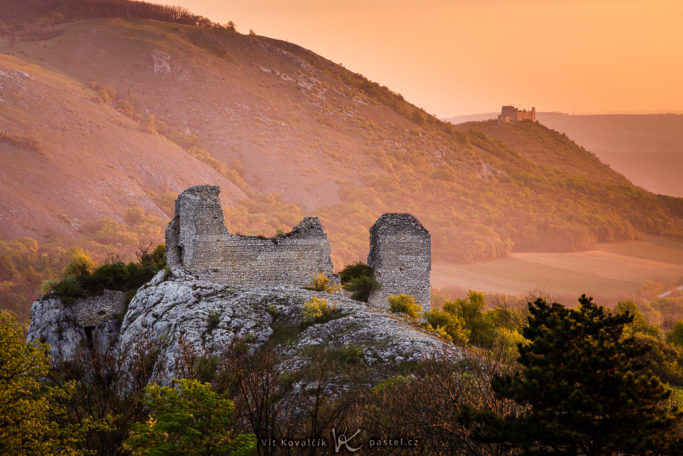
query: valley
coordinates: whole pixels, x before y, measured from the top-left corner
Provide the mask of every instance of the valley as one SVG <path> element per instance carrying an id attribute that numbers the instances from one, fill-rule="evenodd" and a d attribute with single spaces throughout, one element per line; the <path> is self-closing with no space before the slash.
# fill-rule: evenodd
<path id="1" fill-rule="evenodd" d="M 571 304 L 582 294 L 606 298 L 611 302 L 619 298 L 633 298 L 647 281 L 683 283 L 683 241 L 651 236 L 641 240 L 606 244 L 602 243 L 587 251 L 571 253 L 513 253 L 503 259 L 471 264 L 434 263 L 432 273 L 432 286 L 438 289 L 453 289 L 474 290 L 523 296 L 538 292 L 547 293 Z"/>

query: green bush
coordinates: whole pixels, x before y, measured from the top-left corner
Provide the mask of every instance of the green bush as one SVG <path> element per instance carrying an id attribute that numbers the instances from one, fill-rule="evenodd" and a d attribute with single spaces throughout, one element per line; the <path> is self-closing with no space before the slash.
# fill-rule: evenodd
<path id="1" fill-rule="evenodd" d="M 221 315 L 216 312 L 212 311 L 210 311 L 207 317 L 207 328 L 209 332 L 211 332 L 218 327 L 218 326 L 220 322 L 220 316 Z"/>
<path id="2" fill-rule="evenodd" d="M 168 455 L 201 455 L 256 454 L 256 439 L 252 434 L 234 435 L 234 402 L 228 398 L 227 393 L 215 393 L 209 383 L 185 379 L 173 381 L 177 387 L 166 387 L 154 385 L 147 386 L 143 401 L 149 412 L 149 419 L 135 424 L 124 447 L 135 455 L 163 454 Z"/>
<path id="3" fill-rule="evenodd" d="M 352 279 L 364 276 L 374 276 L 374 268 L 371 267 L 363 263 L 358 262 L 346 266 L 341 270 L 339 274 L 342 285 L 345 285 L 351 281 Z"/>
<path id="4" fill-rule="evenodd" d="M 65 269 L 66 274 L 60 282 L 45 283 L 46 287 L 51 286 L 53 291 L 60 297 L 65 304 L 71 305 L 76 298 L 99 294 L 105 289 L 129 292 L 137 289 L 152 278 L 158 271 L 165 267 L 163 246 L 158 246 L 152 254 L 143 254 L 137 263 L 132 262 L 127 264 L 120 262 L 107 263 L 90 272 L 88 266 L 87 255 L 76 252 L 73 261 Z"/>
<path id="5" fill-rule="evenodd" d="M 417 304 L 413 296 L 401 293 L 402 294 L 389 296 L 388 300 L 390 305 L 391 312 L 398 313 L 405 313 L 411 320 L 417 321 L 422 310 L 421 305 Z"/>
<path id="6" fill-rule="evenodd" d="M 76 298 L 83 296 L 83 290 L 80 282 L 76 276 L 68 276 L 54 286 L 53 290 L 61 299 L 65 305 L 70 305 L 74 303 Z"/>
<path id="7" fill-rule="evenodd" d="M 469 339 L 469 332 L 465 327 L 464 320 L 459 316 L 452 313 L 437 309 L 424 313 L 427 329 L 437 333 L 446 339 L 457 344 L 462 345 L 466 344 Z"/>
<path id="8" fill-rule="evenodd" d="M 683 348 L 683 321 L 679 321 L 675 323 L 675 324 L 672 330 L 667 334 L 666 339 L 670 344 Z"/>
<path id="9" fill-rule="evenodd" d="M 328 354 L 333 362 L 337 362 L 341 364 L 356 364 L 360 362 L 362 358 L 364 351 L 364 347 L 357 345 L 347 345 L 340 349 L 328 349 Z"/>
<path id="10" fill-rule="evenodd" d="M 469 332 L 469 339 L 472 344 L 479 347 L 492 348 L 497 338 L 496 317 L 497 311 L 492 311 L 484 312 L 485 304 L 485 299 L 483 294 L 475 291 L 469 291 L 467 299 L 457 299 L 454 301 L 446 302 L 443 306 L 444 311 L 459 316 L 463 319 L 466 328 Z"/>
<path id="11" fill-rule="evenodd" d="M 165 256 L 166 252 L 164 244 L 160 244 L 150 253 L 148 253 L 147 250 L 143 250 L 139 256 L 139 265 L 146 267 L 151 267 L 157 270 L 161 270 L 165 265 Z"/>
<path id="12" fill-rule="evenodd" d="M 344 288 L 353 292 L 351 298 L 355 300 L 367 302 L 371 292 L 379 287 L 379 283 L 374 276 L 360 276 L 362 277 L 353 278 Z"/>
<path id="13" fill-rule="evenodd" d="M 633 321 L 625 327 L 626 331 L 636 335 L 638 333 L 648 335 L 657 338 L 661 338 L 661 331 L 657 326 L 649 324 L 636 305 L 633 301 L 620 301 L 615 308 L 615 314 L 622 314 L 627 313 L 633 316 Z"/>
<path id="14" fill-rule="evenodd" d="M 129 283 L 130 275 L 130 271 L 124 263 L 116 262 L 103 265 L 97 268 L 93 273 L 82 278 L 82 283 L 85 289 L 95 292 L 105 289 L 128 288 L 125 286 Z"/>
<path id="15" fill-rule="evenodd" d="M 372 291 L 380 287 L 379 283 L 374 276 L 374 269 L 368 265 L 359 262 L 346 266 L 340 273 L 340 279 L 343 287 L 347 290 L 352 292 L 352 299 L 367 302 Z"/>

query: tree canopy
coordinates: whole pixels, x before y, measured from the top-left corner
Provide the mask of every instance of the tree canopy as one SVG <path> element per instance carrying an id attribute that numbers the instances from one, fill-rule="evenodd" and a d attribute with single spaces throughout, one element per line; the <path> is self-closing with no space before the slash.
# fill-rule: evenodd
<path id="1" fill-rule="evenodd" d="M 102 420 L 96 420 L 91 417 L 75 422 L 69 418 L 65 404 L 75 393 L 75 383 L 71 382 L 61 385 L 42 380 L 50 374 L 48 345 L 34 342 L 25 345 L 25 335 L 23 330 L 17 326 L 15 316 L 6 311 L 0 311 L 0 454 L 7 455 L 45 454 L 74 455 L 92 454 L 85 449 L 85 440 L 88 432 L 99 429 L 106 429 L 110 422 L 110 416 Z"/>
<path id="2" fill-rule="evenodd" d="M 512 399 L 518 406 L 517 411 L 505 417 L 469 409 L 460 417 L 475 427 L 475 437 L 481 441 L 498 443 L 505 449 L 519 448 L 524 455 L 557 454 L 577 455 L 646 454 L 675 453 L 679 440 L 677 429 L 682 417 L 681 412 L 669 406 L 669 391 L 647 366 L 644 356 L 650 348 L 639 342 L 626 328 L 634 320 L 630 312 L 612 314 L 583 295 L 579 300 L 579 307 L 573 310 L 556 303 L 549 304 L 541 298 L 529 304 L 530 316 L 522 334 L 530 343 L 518 346 L 520 369 L 514 374 L 495 376 L 490 383 L 497 397 Z"/>
<path id="3" fill-rule="evenodd" d="M 228 398 L 226 393 L 221 394 L 214 392 L 210 384 L 188 379 L 175 381 L 177 387 L 168 387 L 153 385 L 147 387 L 143 401 L 150 413 L 148 422 L 135 423 L 126 445 L 134 455 L 246 455 L 255 453 L 256 440 L 253 434 L 244 434 L 234 437 L 232 430 L 233 423 L 234 403 Z"/>

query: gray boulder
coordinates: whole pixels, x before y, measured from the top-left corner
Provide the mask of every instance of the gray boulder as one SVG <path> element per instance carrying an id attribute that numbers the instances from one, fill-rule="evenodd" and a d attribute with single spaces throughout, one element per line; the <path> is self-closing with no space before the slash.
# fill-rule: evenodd
<path id="1" fill-rule="evenodd" d="M 390 375 L 393 367 L 429 358 L 461 359 L 464 355 L 461 349 L 396 314 L 342 296 L 292 287 L 256 288 L 239 287 L 205 281 L 183 270 L 160 271 L 149 283 L 140 288 L 128 307 L 122 320 L 116 315 L 103 315 L 99 321 L 78 317 L 80 307 L 89 303 L 67 306 L 54 294 L 48 294 L 33 304 L 28 340 L 38 339 L 50 343 L 53 360 L 80 360 L 94 351 L 112 353 L 124 363 L 134 364 L 138 347 L 152 347 L 157 353 L 151 380 L 168 385 L 173 378 L 182 376 L 184 358 L 189 353 L 195 357 L 220 356 L 232 349 L 236 343 L 243 344 L 252 352 L 273 340 L 277 340 L 276 348 L 282 359 L 279 370 L 294 372 L 306 367 L 311 361 L 311 348 L 343 349 L 351 347 L 358 351 L 364 364 L 375 369 L 379 376 Z M 325 298 L 329 305 L 336 307 L 333 317 L 322 322 L 305 322 L 303 305 L 314 297 Z M 289 329 L 286 341 L 277 335 L 284 329 Z M 85 327 L 79 321 L 97 325 Z"/>
<path id="2" fill-rule="evenodd" d="M 139 290 L 129 307 L 121 327 L 118 349 L 121 353 L 133 353 L 133 348 L 143 340 L 159 349 L 155 380 L 165 384 L 180 373 L 184 351 L 190 350 L 197 356 L 219 356 L 238 343 L 244 343 L 252 350 L 258 349 L 271 339 L 277 329 L 284 326 L 301 330 L 294 339 L 278 346 L 277 350 L 283 355 L 283 370 L 298 370 L 310 362 L 307 347 L 320 346 L 339 349 L 351 346 L 362 348 L 362 360 L 367 365 L 395 364 L 445 356 L 454 360 L 464 356 L 459 348 L 397 315 L 336 294 L 331 294 L 296 288 L 283 287 L 256 289 L 229 286 L 204 281 L 179 270 L 175 270 L 164 280 L 161 273 L 147 285 Z M 304 325 L 303 305 L 314 297 L 325 298 L 328 304 L 336 307 L 335 317 L 329 321 Z"/>

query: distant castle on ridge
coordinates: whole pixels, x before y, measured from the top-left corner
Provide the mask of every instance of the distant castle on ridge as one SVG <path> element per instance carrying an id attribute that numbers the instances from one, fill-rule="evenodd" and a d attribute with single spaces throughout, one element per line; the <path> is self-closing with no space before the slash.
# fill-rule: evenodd
<path id="1" fill-rule="evenodd" d="M 536 112 L 535 107 L 531 107 L 531 111 L 521 110 L 518 109 L 513 106 L 503 106 L 500 115 L 498 116 L 498 120 L 505 123 L 516 122 L 527 120 L 534 122 L 536 122 Z"/>

